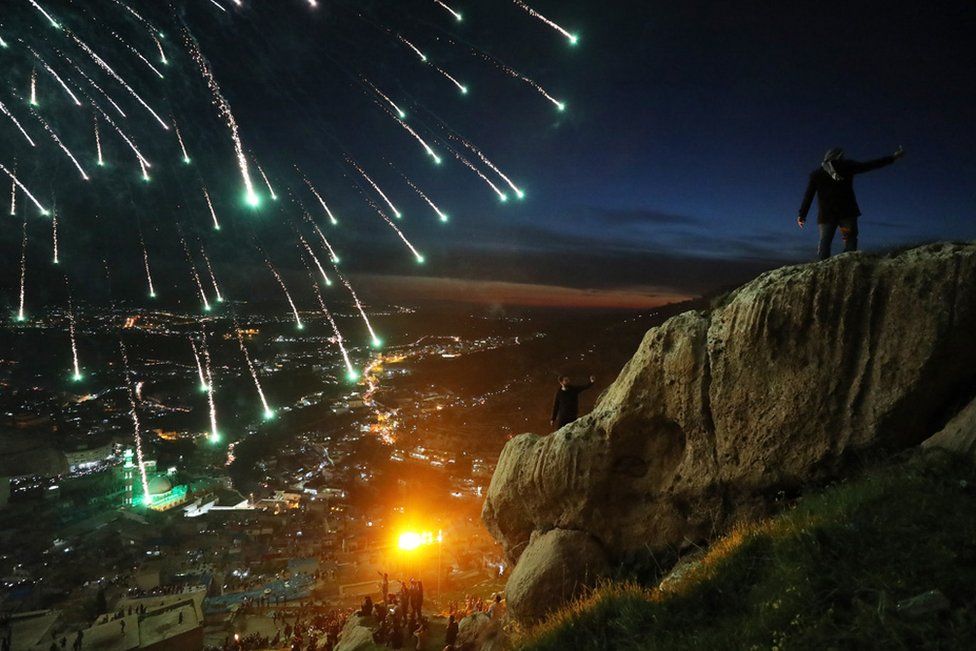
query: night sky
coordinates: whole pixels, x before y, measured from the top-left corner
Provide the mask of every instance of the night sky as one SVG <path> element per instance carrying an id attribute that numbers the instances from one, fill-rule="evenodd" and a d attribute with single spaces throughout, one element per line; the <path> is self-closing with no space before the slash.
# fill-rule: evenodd
<path id="1" fill-rule="evenodd" d="M 976 238 L 973 208 L 976 141 L 972 65 L 976 58 L 976 5 L 965 0 L 932 4 L 869 2 L 601 2 L 534 0 L 530 4 L 581 37 L 577 48 L 506 0 L 455 0 L 466 19 L 460 26 L 427 0 L 321 4 L 313 13 L 297 0 L 274 0 L 220 14 L 205 2 L 181 3 L 178 14 L 146 12 L 162 24 L 189 24 L 237 117 L 244 141 L 287 198 L 289 193 L 324 225 L 323 216 L 292 166 L 298 164 L 344 219 L 334 236 L 346 269 L 370 296 L 390 300 L 443 296 L 489 303 L 622 306 L 637 307 L 712 291 L 783 263 L 813 259 L 817 229 L 798 230 L 794 222 L 807 177 L 828 147 L 843 146 L 854 159 L 880 157 L 902 144 L 909 154 L 894 166 L 857 179 L 862 210 L 862 248 L 875 250 L 932 240 Z M 117 139 L 106 147 L 119 163 L 107 171 L 107 184 L 84 187 L 56 150 L 31 163 L 16 131 L 0 117 L 0 163 L 19 158 L 23 180 L 60 206 L 74 285 L 97 285 L 103 257 L 114 270 L 114 298 L 139 294 L 138 226 L 145 233 L 163 287 L 182 305 L 194 302 L 174 225 L 207 245 L 225 283 L 259 300 L 276 291 L 261 261 L 266 252 L 294 283 L 303 273 L 295 247 L 297 205 L 289 199 L 251 215 L 239 205 L 240 184 L 227 137 L 192 61 L 178 49 L 178 33 L 167 39 L 180 73 L 167 75 L 164 94 L 100 28 L 110 24 L 147 53 L 152 50 L 131 20 L 108 2 L 48 2 L 74 29 L 114 62 L 142 93 L 178 120 L 195 158 L 192 173 L 175 165 L 156 171 L 151 187 L 142 187 Z M 443 124 L 476 144 L 527 191 L 526 200 L 500 204 L 491 191 L 445 152 Z M 403 229 L 428 260 L 418 267 L 384 223 L 366 208 L 345 156 L 358 160 L 404 207 Z M 446 159 L 438 169 L 362 89 L 364 76 L 405 104 L 409 120 Z M 19 35 L 55 62 L 58 43 L 25 3 L 0 16 L 0 36 Z M 20 233 L 12 216 L 0 240 L 7 269 L 0 284 L 8 304 L 15 299 Z M 401 31 L 472 89 L 466 97 L 412 56 L 387 30 Z M 130 128 L 155 160 L 173 158 L 172 145 L 133 107 Z M 524 83 L 508 77 L 474 51 L 484 52 L 538 81 L 568 106 L 563 114 Z M 2 99 L 11 106 L 24 91 L 33 64 L 2 53 L 11 89 Z M 450 225 L 440 225 L 402 180 L 402 170 L 452 215 Z M 219 237 L 212 233 L 198 193 L 201 182 L 209 187 L 225 225 Z M 46 256 L 43 227 L 31 223 L 31 258 Z M 36 293 L 60 284 L 56 275 L 38 269 L 32 276 Z M 70 107 L 41 106 L 55 128 L 68 118 Z M 64 124 L 65 139 L 91 151 L 88 131 L 77 136 Z M 53 103 L 57 90 L 42 78 Z"/>

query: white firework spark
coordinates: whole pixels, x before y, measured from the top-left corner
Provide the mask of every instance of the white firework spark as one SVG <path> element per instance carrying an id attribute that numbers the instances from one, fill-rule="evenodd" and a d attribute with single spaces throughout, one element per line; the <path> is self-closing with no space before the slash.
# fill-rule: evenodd
<path id="1" fill-rule="evenodd" d="M 302 322 L 296 306 L 282 278 L 276 269 L 266 257 L 265 261 L 267 266 L 272 273 L 279 284 L 292 310 L 296 324 L 297 329 L 301 330 L 305 327 Z"/>
<path id="2" fill-rule="evenodd" d="M 99 67 L 113 78 L 135 98 L 137 102 L 143 106 L 148 111 L 164 130 L 169 130 L 169 126 L 142 98 L 115 70 L 92 50 L 88 45 L 75 35 L 69 31 L 68 34 L 72 39 Z"/>
<path id="3" fill-rule="evenodd" d="M 402 218 L 402 214 L 382 190 L 365 171 L 359 164 L 347 156 L 347 160 L 363 177 L 373 188 L 390 208 L 397 219 Z"/>
<path id="4" fill-rule="evenodd" d="M 214 230 L 220 230 L 221 228 L 214 208 L 210 197 L 209 193 L 205 187 L 203 189 L 203 193 L 211 215 L 213 222 L 214 226 Z"/>
<path id="5" fill-rule="evenodd" d="M 308 243 L 302 235 L 298 235 L 301 243 L 311 258 L 318 269 L 326 285 L 330 287 L 333 283 L 329 277 Z"/>
<path id="6" fill-rule="evenodd" d="M 32 147 L 36 147 L 36 144 L 20 123 L 4 104 L 0 100 L 0 113 L 2 113 L 10 119 Z"/>
<path id="7" fill-rule="evenodd" d="M 532 16 L 555 30 L 567 38 L 571 45 L 576 45 L 579 39 L 576 34 L 571 33 L 556 23 L 532 8 L 521 0 L 513 0 L 515 4 Z"/>
<path id="8" fill-rule="evenodd" d="M 308 187 L 326 213 L 332 225 L 338 225 L 339 222 L 325 201 L 311 182 L 300 169 L 296 165 L 295 168 L 302 177 Z"/>
<path id="9" fill-rule="evenodd" d="M 13 173 L 2 164 L 0 164 L 0 170 L 7 174 L 11 178 L 13 183 L 22 190 L 27 197 L 31 200 L 41 213 L 41 214 L 46 216 L 50 214 L 50 213 L 19 180 L 15 174 Z"/>
<path id="10" fill-rule="evenodd" d="M 202 53 L 196 41 L 185 27 L 184 32 L 184 40 L 210 91 L 215 105 L 228 127 L 234 147 L 239 168 L 245 187 L 245 202 L 252 207 L 257 207 L 260 203 L 260 198 L 256 192 L 250 174 L 249 165 L 241 139 L 237 122 L 229 103 L 223 95 L 219 85 L 211 70 L 209 63 Z"/>

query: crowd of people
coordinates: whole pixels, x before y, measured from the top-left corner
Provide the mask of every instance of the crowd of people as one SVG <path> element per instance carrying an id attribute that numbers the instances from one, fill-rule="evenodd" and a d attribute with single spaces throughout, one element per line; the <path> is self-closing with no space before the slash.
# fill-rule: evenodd
<path id="1" fill-rule="evenodd" d="M 381 580 L 379 584 L 381 601 L 374 603 L 371 596 L 366 596 L 358 613 L 362 617 L 374 617 L 379 625 L 372 636 L 377 644 L 387 645 L 393 649 L 424 649 L 430 634 L 429 618 L 423 616 L 424 596 L 423 582 L 412 578 L 407 582 L 399 579 L 400 589 L 397 593 L 391 592 L 388 574 L 380 572 Z"/>
<path id="2" fill-rule="evenodd" d="M 263 614 L 271 617 L 275 634 L 254 632 L 226 637 L 222 645 L 209 647 L 208 651 L 254 651 L 260 649 L 290 649 L 294 651 L 334 651 L 350 615 L 367 619 L 362 623 L 371 629 L 374 643 L 393 649 L 420 650 L 431 648 L 447 651 L 463 651 L 458 639 L 461 619 L 475 613 L 483 613 L 500 626 L 506 618 L 505 601 L 500 593 L 488 599 L 468 595 L 462 602 L 455 601 L 448 604 L 448 619 L 442 640 L 433 638 L 430 617 L 425 614 L 424 582 L 412 578 L 408 580 L 394 579 L 398 589 L 391 591 L 391 582 L 387 574 L 380 573 L 379 596 L 367 595 L 356 610 L 344 610 L 331 608 L 319 602 L 301 602 L 293 607 L 274 608 L 275 599 L 257 599 L 245 601 L 238 614 Z"/>
<path id="3" fill-rule="evenodd" d="M 304 604 L 295 609 L 274 611 L 271 616 L 275 627 L 275 635 L 256 633 L 228 636 L 220 647 L 212 647 L 207 651 L 251 651 L 259 649 L 277 649 L 288 648 L 292 651 L 332 651 L 338 643 L 338 639 L 349 616 L 353 611 L 328 608 L 311 604 Z"/>

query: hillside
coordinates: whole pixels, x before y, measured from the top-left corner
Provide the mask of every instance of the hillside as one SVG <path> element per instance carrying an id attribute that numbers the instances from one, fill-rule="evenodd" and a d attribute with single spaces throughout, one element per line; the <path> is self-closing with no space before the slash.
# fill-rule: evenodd
<path id="1" fill-rule="evenodd" d="M 778 517 L 739 527 L 675 572 L 673 578 L 650 590 L 633 583 L 610 583 L 559 612 L 518 641 L 517 647 L 535 651 L 588 650 L 699 649 L 974 648 L 976 637 L 976 469 L 969 463 L 940 453 L 883 468 L 859 478 L 805 497 Z"/>

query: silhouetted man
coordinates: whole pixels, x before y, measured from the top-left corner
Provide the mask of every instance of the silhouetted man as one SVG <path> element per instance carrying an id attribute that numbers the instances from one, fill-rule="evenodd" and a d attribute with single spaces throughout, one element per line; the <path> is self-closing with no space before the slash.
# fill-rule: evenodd
<path id="1" fill-rule="evenodd" d="M 858 218 L 861 214 L 853 189 L 853 177 L 858 174 L 874 170 L 889 165 L 904 155 L 904 151 L 900 146 L 892 155 L 870 161 L 860 162 L 845 158 L 842 148 L 832 148 L 825 155 L 821 166 L 810 174 L 809 181 L 797 218 L 798 227 L 803 228 L 814 197 L 818 199 L 818 223 L 820 234 L 818 253 L 820 260 L 830 258 L 832 240 L 838 227 L 845 243 L 844 252 L 856 251 L 858 242 Z"/>
<path id="2" fill-rule="evenodd" d="M 570 384 L 570 377 L 562 376 L 559 381 L 561 387 L 556 391 L 550 423 L 558 429 L 579 418 L 579 394 L 583 391 L 592 387 L 595 382 L 595 376 L 590 376 L 588 384 L 575 386 Z"/>

